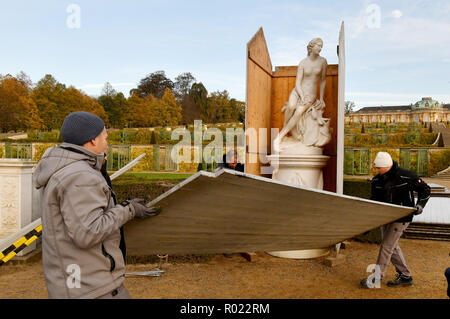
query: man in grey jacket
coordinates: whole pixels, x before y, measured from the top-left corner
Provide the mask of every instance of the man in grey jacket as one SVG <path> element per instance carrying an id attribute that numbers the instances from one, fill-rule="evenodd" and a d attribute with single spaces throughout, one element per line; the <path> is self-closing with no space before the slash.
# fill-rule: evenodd
<path id="1" fill-rule="evenodd" d="M 142 205 L 140 198 L 127 201 L 115 206 L 112 196 L 112 191 L 100 171 L 107 148 L 107 134 L 103 120 L 94 114 L 83 112 L 74 112 L 67 116 L 61 128 L 61 134 L 64 142 L 60 146 L 49 148 L 44 154 L 35 171 L 33 179 L 36 187 L 42 189 L 42 223 L 43 227 L 42 244 L 42 255 L 43 269 L 49 297 L 54 298 L 131 298 L 123 284 L 125 273 L 125 263 L 120 247 L 120 227 L 133 218 L 145 218 L 156 215 L 160 210 Z"/>

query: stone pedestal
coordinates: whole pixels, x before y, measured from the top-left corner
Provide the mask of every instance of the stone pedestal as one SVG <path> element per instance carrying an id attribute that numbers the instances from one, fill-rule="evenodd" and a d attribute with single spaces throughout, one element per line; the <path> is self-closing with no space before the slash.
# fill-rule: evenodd
<path id="1" fill-rule="evenodd" d="M 285 148 L 279 154 L 267 156 L 271 164 L 274 169 L 272 177 L 273 179 L 292 184 L 296 184 L 310 188 L 319 189 L 323 189 L 323 176 L 322 169 L 326 164 L 329 157 L 322 155 L 322 149 L 314 147 L 304 147 L 303 152 L 310 155 L 295 155 L 294 152 L 298 151 L 298 146 L 296 150 Z M 329 249 L 312 249 L 308 250 L 284 251 L 268 252 L 269 254 L 277 257 L 297 259 L 305 259 L 321 257 L 329 253 Z"/>
<path id="2" fill-rule="evenodd" d="M 33 210 L 32 206 L 33 200 L 32 171 L 36 163 L 31 161 L 27 161 L 16 159 L 0 159 L 0 240 L 3 239 L 16 232 L 33 221 Z M 28 247 L 20 252 L 17 256 L 22 256 L 35 249 L 35 242 Z"/>

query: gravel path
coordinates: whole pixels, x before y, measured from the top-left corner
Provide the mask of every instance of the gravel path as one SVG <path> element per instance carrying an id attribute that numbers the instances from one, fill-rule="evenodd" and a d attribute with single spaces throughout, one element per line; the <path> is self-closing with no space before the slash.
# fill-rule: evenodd
<path id="1" fill-rule="evenodd" d="M 220 254 L 214 256 L 208 262 L 200 263 L 184 262 L 172 263 L 169 256 L 169 263 L 162 266 L 166 272 L 160 277 L 139 278 L 126 277 L 125 284 L 133 298 L 248 298 L 252 299 L 265 298 L 365 298 L 446 298 L 447 283 L 443 271 L 450 266 L 450 242 L 402 239 L 400 243 L 407 262 L 413 274 L 415 285 L 411 287 L 389 288 L 383 283 L 381 289 L 359 289 L 359 281 L 369 274 L 365 272 L 368 265 L 375 262 L 378 252 L 379 245 L 351 241 L 350 247 L 341 251 L 346 257 L 346 262 L 333 268 L 328 267 L 323 264 L 324 257 L 311 260 L 292 260 L 273 257 L 263 253 L 257 253 L 256 260 L 249 263 L 237 253 L 231 258 L 227 258 Z M 7 265 L 0 267 L 0 298 L 47 298 L 41 263 L 37 262 L 33 264 L 21 265 Z M 134 264 L 127 266 L 127 271 L 141 271 L 155 269 L 157 264 Z M 395 272 L 392 264 L 387 271 L 388 281 L 394 276 Z"/>

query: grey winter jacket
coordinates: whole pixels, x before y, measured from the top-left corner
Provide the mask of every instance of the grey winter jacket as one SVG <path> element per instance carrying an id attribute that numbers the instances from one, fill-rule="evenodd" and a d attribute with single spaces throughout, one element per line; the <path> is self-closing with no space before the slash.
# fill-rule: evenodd
<path id="1" fill-rule="evenodd" d="M 114 204 L 111 194 L 111 190 L 100 172 L 104 156 L 94 153 L 83 147 L 63 142 L 60 146 L 50 148 L 45 152 L 34 173 L 33 180 L 36 188 L 43 188 L 41 199 L 43 233 L 42 238 L 42 255 L 43 269 L 49 297 L 54 298 L 94 298 L 104 295 L 120 286 L 124 282 L 125 265 L 120 247 L 120 233 L 119 228 L 134 217 L 134 210 L 132 205 L 124 206 Z"/>

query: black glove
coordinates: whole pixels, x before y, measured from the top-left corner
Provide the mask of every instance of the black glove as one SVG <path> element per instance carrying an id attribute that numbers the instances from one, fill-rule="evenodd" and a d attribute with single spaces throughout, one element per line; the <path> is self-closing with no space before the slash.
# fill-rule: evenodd
<path id="1" fill-rule="evenodd" d="M 142 204 L 146 201 L 142 198 L 135 198 L 129 201 L 130 205 L 132 205 L 135 211 L 135 218 L 143 219 L 154 216 L 158 215 L 161 211 L 161 207 L 148 207 Z"/>
<path id="2" fill-rule="evenodd" d="M 415 208 L 416 210 L 412 213 L 415 215 L 420 215 L 423 211 L 423 207 L 420 205 L 416 205 Z"/>

